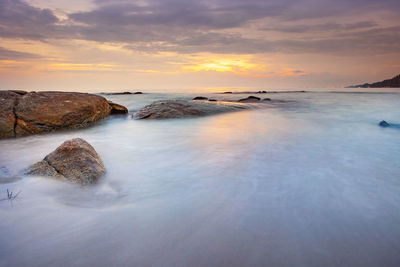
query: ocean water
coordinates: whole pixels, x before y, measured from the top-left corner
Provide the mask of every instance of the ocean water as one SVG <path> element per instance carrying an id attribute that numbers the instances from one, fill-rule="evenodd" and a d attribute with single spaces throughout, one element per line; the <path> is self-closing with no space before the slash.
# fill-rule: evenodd
<path id="1" fill-rule="evenodd" d="M 85 139 L 95 148 L 103 160 L 108 171 L 105 177 L 95 186 L 82 187 L 38 177 L 26 177 L 10 183 L 3 179 L 0 185 L 0 199 L 6 196 L 6 189 L 20 193 L 14 201 L 0 201 L 0 266 L 400 266 L 400 129 L 382 128 L 377 125 L 382 120 L 400 124 L 400 92 L 374 92 L 363 93 L 319 92 L 269 94 L 264 97 L 295 101 L 287 105 L 272 105 L 265 108 L 200 118 L 164 120 L 160 121 L 133 120 L 129 117 L 113 117 L 87 129 L 0 141 L 0 165 L 13 174 L 40 160 L 66 140 L 78 137 Z M 128 107 L 131 113 L 156 99 L 190 99 L 194 94 L 145 94 L 106 97 Z M 213 99 L 237 99 L 248 95 L 209 94 Z"/>

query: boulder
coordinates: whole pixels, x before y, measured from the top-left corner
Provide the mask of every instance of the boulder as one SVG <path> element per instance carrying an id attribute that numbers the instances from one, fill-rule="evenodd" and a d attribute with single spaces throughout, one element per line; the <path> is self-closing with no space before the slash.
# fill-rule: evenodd
<path id="1" fill-rule="evenodd" d="M 242 99 L 238 100 L 238 102 L 249 103 L 256 103 L 260 101 L 260 98 L 258 97 L 253 96 L 249 96 L 249 97 Z"/>
<path id="2" fill-rule="evenodd" d="M 13 92 L 9 91 L 0 91 L 0 139 L 4 138 L 15 137 L 15 130 L 16 122 L 15 111 L 15 107 L 17 103 L 17 98 L 19 98 L 19 95 Z"/>
<path id="3" fill-rule="evenodd" d="M 195 97 L 191 100 L 208 100 L 208 98 L 206 97 L 200 96 L 196 96 L 198 97 Z"/>
<path id="4" fill-rule="evenodd" d="M 111 106 L 104 97 L 96 95 L 83 93 L 61 92 L 31 92 L 17 91 L 0 91 L 0 138 L 16 137 L 43 133 L 62 129 L 81 128 L 86 127 L 112 114 L 122 114 L 124 107 L 115 105 Z"/>
<path id="5" fill-rule="evenodd" d="M 25 170 L 25 175 L 32 175 L 52 177 L 56 179 L 78 183 L 84 185 L 94 183 L 105 174 L 106 170 L 102 161 L 92 146 L 84 140 L 79 138 L 76 138 L 65 142 L 54 151 L 48 155 L 41 161 L 29 167 Z"/>
<path id="6" fill-rule="evenodd" d="M 163 119 L 176 118 L 195 117 L 204 116 L 227 112 L 237 111 L 249 108 L 251 108 L 247 105 L 238 103 L 230 102 L 219 102 L 215 103 L 205 102 L 192 101 L 178 100 L 164 100 L 160 101 L 157 101 L 141 109 L 133 114 L 133 117 L 137 119 Z"/>
<path id="7" fill-rule="evenodd" d="M 15 108 L 15 115 L 17 119 L 17 124 L 15 130 L 16 136 L 22 136 L 41 133 L 59 129 L 78 128 L 83 128 L 110 115 L 111 111 L 111 107 L 103 97 L 95 95 L 80 93 L 52 92 L 32 92 L 24 95 L 17 100 L 17 104 Z"/>
<path id="8" fill-rule="evenodd" d="M 115 103 L 111 101 L 108 101 L 108 103 L 111 107 L 111 115 L 121 115 L 128 114 L 128 109 L 125 107 L 121 105 Z"/>

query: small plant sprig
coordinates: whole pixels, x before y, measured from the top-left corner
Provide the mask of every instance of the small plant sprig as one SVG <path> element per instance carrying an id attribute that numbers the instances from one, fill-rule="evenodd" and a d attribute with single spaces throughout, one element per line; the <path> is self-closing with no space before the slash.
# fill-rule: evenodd
<path id="1" fill-rule="evenodd" d="M 7 198 L 0 199 L 0 201 L 9 200 L 11 201 L 16 199 L 16 197 L 20 194 L 20 190 L 18 193 L 14 194 L 15 193 L 11 191 L 10 192 L 8 188 L 7 190 Z"/>

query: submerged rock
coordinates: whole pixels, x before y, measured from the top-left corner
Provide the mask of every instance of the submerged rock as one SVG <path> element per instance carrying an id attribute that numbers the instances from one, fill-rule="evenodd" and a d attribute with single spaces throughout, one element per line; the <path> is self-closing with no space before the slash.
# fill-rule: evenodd
<path id="1" fill-rule="evenodd" d="M 390 127 L 390 124 L 383 120 L 379 123 L 380 128 L 381 127 L 386 127 L 384 128 L 389 127 Z"/>
<path id="2" fill-rule="evenodd" d="M 220 102 L 216 103 L 204 102 L 191 101 L 179 100 L 163 100 L 161 101 L 157 101 L 143 108 L 137 112 L 133 114 L 133 117 L 139 119 L 163 119 L 174 118 L 195 117 L 204 116 L 221 113 L 228 112 L 236 111 L 244 109 L 251 108 L 244 104 L 229 102 Z"/>
<path id="3" fill-rule="evenodd" d="M 260 101 L 261 99 L 258 97 L 253 96 L 249 96 L 249 97 L 242 99 L 238 100 L 238 102 L 249 103 L 256 103 Z"/>
<path id="4" fill-rule="evenodd" d="M 106 170 L 102 161 L 92 146 L 84 140 L 79 138 L 76 138 L 65 142 L 54 151 L 48 155 L 41 161 L 31 166 L 25 170 L 25 175 L 34 175 L 52 177 L 56 179 L 74 182 L 82 184 L 82 185 L 95 183 L 97 180 L 105 174 Z"/>
<path id="5" fill-rule="evenodd" d="M 263 101 L 271 101 L 271 98 L 265 98 L 263 99 L 261 100 Z"/>
<path id="6" fill-rule="evenodd" d="M 112 114 L 113 107 L 108 103 L 106 99 L 100 96 L 86 93 L 58 92 L 31 92 L 27 93 L 23 91 L 0 91 L 0 138 L 16 137 L 43 133 L 62 129 L 81 128 L 86 127 Z M 118 109 L 123 110 L 122 106 L 118 105 Z"/>
<path id="7" fill-rule="evenodd" d="M 195 97 L 191 100 L 208 100 L 208 98 L 206 97 L 200 96 L 196 96 L 198 97 Z"/>

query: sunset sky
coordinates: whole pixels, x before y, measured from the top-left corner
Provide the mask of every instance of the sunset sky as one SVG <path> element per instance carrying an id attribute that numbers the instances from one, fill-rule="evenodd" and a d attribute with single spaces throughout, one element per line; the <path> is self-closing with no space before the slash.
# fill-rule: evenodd
<path id="1" fill-rule="evenodd" d="M 400 74 L 400 0 L 246 0 L 137 0 L 91 0 L 0 0 L 0 89 L 89 91 L 154 90 L 185 91 L 202 89 L 211 91 L 223 88 L 254 88 L 266 90 L 273 88 L 328 88 L 381 80 Z"/>

